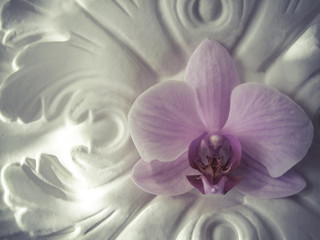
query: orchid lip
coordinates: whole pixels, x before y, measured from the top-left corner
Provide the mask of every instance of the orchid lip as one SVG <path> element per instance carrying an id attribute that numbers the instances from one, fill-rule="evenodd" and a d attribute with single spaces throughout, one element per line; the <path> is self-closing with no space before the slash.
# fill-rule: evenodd
<path id="1" fill-rule="evenodd" d="M 211 135 L 208 140 L 209 144 L 208 146 L 204 139 L 201 141 L 200 148 L 201 153 L 204 149 L 206 152 L 197 158 L 197 162 L 201 170 L 206 173 L 210 173 L 213 177 L 213 183 L 215 183 L 215 177 L 220 174 L 228 172 L 230 168 L 232 160 L 232 151 L 229 142 L 224 139 L 219 135 Z"/>
<path id="2" fill-rule="evenodd" d="M 228 173 L 239 165 L 240 158 L 239 153 L 241 154 L 241 148 L 238 140 L 234 137 L 230 135 L 223 135 L 215 133 L 212 134 L 205 132 L 193 141 L 192 142 L 189 147 L 188 152 L 189 163 L 191 167 L 197 170 L 201 173 L 197 178 L 189 176 L 188 179 L 190 183 L 204 193 L 213 192 L 225 193 L 225 183 L 229 181 Z M 223 178 L 223 184 L 220 183 Z M 198 184 L 200 179 L 202 183 Z"/>

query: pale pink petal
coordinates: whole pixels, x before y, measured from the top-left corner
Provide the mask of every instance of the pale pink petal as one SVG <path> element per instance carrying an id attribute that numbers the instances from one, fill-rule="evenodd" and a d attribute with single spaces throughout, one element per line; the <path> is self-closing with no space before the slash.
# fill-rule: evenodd
<path id="1" fill-rule="evenodd" d="M 296 173 L 292 170 L 290 170 L 283 175 L 277 178 L 272 178 L 268 173 L 267 169 L 259 163 L 253 159 L 248 156 L 243 156 L 242 162 L 240 166 L 234 173 L 238 175 L 242 175 L 243 178 L 241 182 L 236 188 L 243 193 L 251 195 L 256 197 L 269 198 L 277 198 L 286 197 L 297 193 L 304 189 L 306 185 L 305 181 L 300 175 Z"/>
<path id="2" fill-rule="evenodd" d="M 146 161 L 150 161 L 156 159 L 160 161 L 173 161 L 180 155 L 187 150 L 188 146 L 192 140 L 203 132 L 205 128 L 200 117 L 197 109 L 196 94 L 193 88 L 188 83 L 180 81 L 167 81 L 154 86 L 143 93 L 137 99 L 130 110 L 128 117 L 128 125 L 134 143 L 142 159 Z"/>
<path id="3" fill-rule="evenodd" d="M 257 83 L 246 83 L 240 85 L 233 90 L 231 97 L 230 111 L 228 120 L 222 131 L 237 136 L 240 141 L 243 151 L 247 153 L 267 168 L 269 173 L 273 177 L 279 177 L 303 158 L 311 144 L 313 136 L 313 129 L 312 124 L 302 109 L 292 100 L 278 91 Z"/>
<path id="4" fill-rule="evenodd" d="M 136 164 L 133 170 L 132 177 L 133 181 L 142 189 L 147 192 L 158 195 L 178 195 L 190 191 L 193 187 L 188 181 L 186 176 L 190 174 L 194 174 L 198 172 L 190 167 L 187 158 L 187 153 L 183 153 L 179 158 L 174 161 L 170 162 L 161 162 L 156 160 L 148 162 L 141 160 Z"/>
<path id="5" fill-rule="evenodd" d="M 186 81 L 192 84 L 196 90 L 200 106 L 200 113 L 210 131 L 215 131 L 221 129 L 227 120 L 229 109 L 231 90 L 240 83 L 237 71 L 227 50 L 216 41 L 204 40 L 199 46 L 192 55 L 188 63 L 186 70 Z"/>

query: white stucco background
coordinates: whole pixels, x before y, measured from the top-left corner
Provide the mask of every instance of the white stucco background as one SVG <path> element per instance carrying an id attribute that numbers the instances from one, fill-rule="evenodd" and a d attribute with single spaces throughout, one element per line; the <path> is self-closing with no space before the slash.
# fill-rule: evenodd
<path id="1" fill-rule="evenodd" d="M 0 4 L 2 26 L 0 32 L 0 159 L 1 176 L 0 193 L 0 239 L 7 239 L 227 239 L 318 239 L 320 235 L 320 145 L 319 141 L 320 107 L 320 1 L 310 0 L 260 0 L 225 0 L 186 0 L 162 1 L 132 0 L 128 1 L 112 0 L 55 0 L 2 0 Z M 234 189 L 225 196 L 204 196 L 195 190 L 177 197 L 154 196 L 139 190 L 130 179 L 130 171 L 139 157 L 130 138 L 127 126 L 127 114 L 135 98 L 146 89 L 158 82 L 173 79 L 183 79 L 184 69 L 190 55 L 198 44 L 205 38 L 217 40 L 228 48 L 238 68 L 242 82 L 257 81 L 273 86 L 287 94 L 302 106 L 314 123 L 315 131 L 314 142 L 308 154 L 295 168 L 307 181 L 307 188 L 295 196 L 281 199 L 261 199 L 243 195 Z"/>

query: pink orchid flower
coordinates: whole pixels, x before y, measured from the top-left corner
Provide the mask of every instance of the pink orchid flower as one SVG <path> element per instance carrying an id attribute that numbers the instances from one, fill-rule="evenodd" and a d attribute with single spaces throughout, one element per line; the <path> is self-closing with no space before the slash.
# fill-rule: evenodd
<path id="1" fill-rule="evenodd" d="M 149 193 L 163 195 L 178 195 L 189 191 L 194 187 L 204 194 L 212 194 L 219 193 L 224 194 L 234 187 L 243 193 L 261 197 L 273 198 L 289 196 L 302 190 L 306 184 L 303 178 L 291 169 L 296 164 L 303 158 L 312 142 L 313 134 L 312 124 L 302 109 L 288 97 L 276 90 L 259 83 L 247 83 L 241 84 L 235 67 L 230 56 L 225 48 L 215 41 L 205 40 L 193 53 L 187 65 L 185 81 L 165 81 L 150 88 L 137 98 L 128 115 L 128 123 L 133 141 L 142 159 L 134 166 L 132 178 L 138 186 Z"/>

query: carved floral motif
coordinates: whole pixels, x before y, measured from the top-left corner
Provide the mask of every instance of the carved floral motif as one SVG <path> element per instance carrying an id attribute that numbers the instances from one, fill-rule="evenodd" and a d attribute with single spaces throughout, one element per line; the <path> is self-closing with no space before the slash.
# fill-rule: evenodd
<path id="1" fill-rule="evenodd" d="M 0 165 L 1 169 L 0 236 L 10 239 L 32 239 L 42 235 L 45 239 L 143 239 L 147 236 L 152 239 L 202 239 L 207 237 L 218 238 L 222 233 L 232 239 L 303 239 L 306 235 L 312 238 L 318 237 L 319 207 L 319 137 L 320 90 L 319 59 L 319 24 L 320 2 L 311 0 L 263 1 L 246 0 L 238 1 L 207 1 L 203 0 L 149 1 L 137 0 L 125 1 L 102 1 L 67 0 L 49 1 L 16 0 L 0 3 L 1 10 L 0 81 Z M 263 200 L 246 196 L 236 191 L 222 197 L 214 196 L 204 197 L 195 190 L 176 198 L 150 195 L 139 190 L 130 180 L 131 169 L 138 159 L 138 155 L 129 136 L 126 117 L 132 103 L 139 94 L 158 82 L 171 79 L 182 79 L 188 58 L 195 48 L 205 38 L 218 40 L 228 48 L 237 64 L 241 80 L 261 82 L 277 87 L 302 105 L 315 124 L 316 134 L 314 143 L 309 153 L 299 165 L 298 172 L 306 178 L 308 187 L 295 197 L 276 200 Z M 286 219 L 300 219 L 290 223 Z"/>

